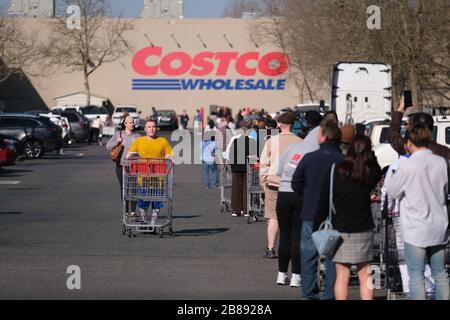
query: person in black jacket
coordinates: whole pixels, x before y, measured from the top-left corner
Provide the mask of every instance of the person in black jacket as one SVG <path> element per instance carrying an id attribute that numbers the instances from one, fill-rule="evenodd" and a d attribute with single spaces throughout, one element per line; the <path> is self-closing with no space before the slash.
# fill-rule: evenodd
<path id="1" fill-rule="evenodd" d="M 227 148 L 228 152 L 228 161 L 230 165 L 232 174 L 232 193 L 231 198 L 232 216 L 237 217 L 242 216 L 247 214 L 247 163 L 246 163 L 248 156 L 256 156 L 257 148 L 255 139 L 249 138 L 248 133 L 249 123 L 245 121 L 241 124 L 240 133 L 232 138 Z"/>
<path id="2" fill-rule="evenodd" d="M 302 222 L 300 246 L 302 293 L 303 299 L 319 299 L 319 289 L 317 283 L 317 278 L 318 254 L 311 236 L 314 222 L 318 209 L 323 180 L 326 173 L 333 163 L 339 162 L 343 160 L 343 156 L 339 148 L 341 140 L 341 132 L 338 126 L 334 121 L 325 120 L 321 122 L 318 137 L 320 146 L 319 150 L 305 155 L 294 173 L 291 184 L 293 190 L 301 196 L 304 200 L 300 217 Z M 330 300 L 334 299 L 335 267 L 333 262 L 328 258 L 326 262 L 325 289 L 323 299 Z"/>
<path id="3" fill-rule="evenodd" d="M 333 228 L 340 232 L 343 240 L 333 259 L 336 264 L 336 274 L 335 295 L 337 300 L 348 300 L 348 286 L 352 265 L 356 265 L 360 284 L 360 295 L 362 300 L 373 300 L 373 287 L 369 286 L 371 273 L 369 269 L 373 256 L 373 249 L 374 225 L 371 210 L 370 194 L 381 178 L 381 169 L 372 150 L 371 140 L 367 136 L 357 135 L 351 142 L 347 155 L 343 161 L 336 165 L 333 184 L 333 202 L 337 214 L 332 218 Z M 320 204 L 314 226 L 314 230 L 318 229 L 321 222 L 325 220 L 329 214 L 329 197 L 330 171 L 329 169 L 323 183 Z"/>
<path id="4" fill-rule="evenodd" d="M 398 110 L 391 113 L 391 121 L 390 126 L 388 132 L 388 140 L 394 150 L 401 156 L 407 154 L 405 147 L 406 141 L 401 134 L 401 124 L 405 111 L 404 98 L 401 98 Z M 408 125 L 413 124 L 423 124 L 427 126 L 431 133 L 433 132 L 434 126 L 434 122 L 433 117 L 429 114 L 422 112 L 416 112 L 418 113 L 413 113 L 408 116 Z M 450 149 L 443 145 L 438 144 L 437 142 L 432 140 L 429 144 L 428 148 L 435 154 L 443 157 L 450 161 Z"/>

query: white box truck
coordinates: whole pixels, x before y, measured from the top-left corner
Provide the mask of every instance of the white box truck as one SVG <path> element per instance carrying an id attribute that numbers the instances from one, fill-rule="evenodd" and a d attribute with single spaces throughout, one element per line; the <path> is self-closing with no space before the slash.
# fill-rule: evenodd
<path id="1" fill-rule="evenodd" d="M 333 71 L 332 88 L 331 110 L 336 111 L 339 121 L 345 124 L 349 123 L 353 124 L 358 123 L 375 118 L 384 118 L 391 112 L 392 106 L 392 67 L 387 64 L 362 62 L 341 62 L 334 65 Z"/>

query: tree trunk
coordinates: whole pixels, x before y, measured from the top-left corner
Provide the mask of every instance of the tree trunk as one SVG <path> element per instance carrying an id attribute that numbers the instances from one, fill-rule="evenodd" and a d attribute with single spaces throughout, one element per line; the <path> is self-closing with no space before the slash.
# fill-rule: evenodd
<path id="1" fill-rule="evenodd" d="M 410 86 L 412 94 L 413 104 L 414 110 L 418 111 L 422 111 L 423 105 L 422 107 L 421 98 L 420 85 L 418 71 L 417 67 L 414 63 L 410 68 Z"/>
<path id="2" fill-rule="evenodd" d="M 410 82 L 413 99 L 413 104 L 415 109 L 421 112 L 423 108 L 422 103 L 421 83 L 421 79 L 420 70 L 417 62 L 418 58 L 422 56 L 421 50 L 423 34 L 422 27 L 423 4 L 422 0 L 418 0 L 417 3 L 416 13 L 415 20 L 415 27 L 413 45 L 413 54 L 414 58 L 411 65 L 410 70 Z"/>
<path id="3" fill-rule="evenodd" d="M 89 106 L 91 102 L 91 95 L 89 81 L 89 77 L 87 69 L 87 65 L 86 63 L 84 70 L 84 84 L 86 92 L 86 105 Z"/>

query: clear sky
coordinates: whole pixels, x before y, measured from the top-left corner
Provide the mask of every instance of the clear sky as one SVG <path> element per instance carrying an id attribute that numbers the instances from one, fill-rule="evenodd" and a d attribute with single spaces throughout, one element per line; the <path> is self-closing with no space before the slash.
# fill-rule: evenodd
<path id="1" fill-rule="evenodd" d="M 214 18 L 221 17 L 228 0 L 185 0 L 185 14 L 186 18 Z M 143 5 L 143 0 L 110 0 L 111 5 L 114 12 L 123 12 L 125 17 L 129 17 L 138 16 L 142 9 Z"/>
<path id="2" fill-rule="evenodd" d="M 228 0 L 185 0 L 185 14 L 186 18 L 216 18 L 221 17 Z M 139 16 L 143 6 L 143 0 L 109 0 L 112 10 L 115 15 L 122 13 L 124 17 L 135 17 Z M 9 6 L 10 0 L 0 0 L 0 6 Z"/>

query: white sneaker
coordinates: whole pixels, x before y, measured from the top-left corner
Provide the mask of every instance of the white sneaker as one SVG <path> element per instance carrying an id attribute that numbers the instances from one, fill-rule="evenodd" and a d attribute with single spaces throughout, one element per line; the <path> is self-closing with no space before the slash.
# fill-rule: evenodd
<path id="1" fill-rule="evenodd" d="M 139 208 L 140 213 L 141 217 L 142 224 L 143 222 L 145 225 L 146 221 L 146 210 L 141 208 Z"/>
<path id="2" fill-rule="evenodd" d="M 158 218 L 159 214 L 159 209 L 153 209 L 152 212 L 151 221 L 150 225 L 152 225 L 153 226 L 156 222 Z"/>
<path id="3" fill-rule="evenodd" d="M 301 285 L 301 278 L 300 274 L 292 274 L 291 280 L 290 283 L 290 287 L 300 287 Z"/>
<path id="4" fill-rule="evenodd" d="M 288 274 L 286 273 L 278 272 L 277 283 L 277 285 L 288 285 L 289 283 Z"/>

